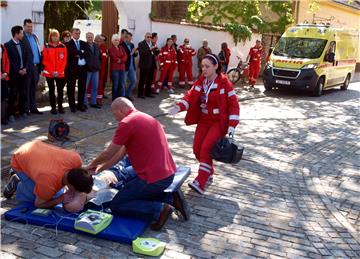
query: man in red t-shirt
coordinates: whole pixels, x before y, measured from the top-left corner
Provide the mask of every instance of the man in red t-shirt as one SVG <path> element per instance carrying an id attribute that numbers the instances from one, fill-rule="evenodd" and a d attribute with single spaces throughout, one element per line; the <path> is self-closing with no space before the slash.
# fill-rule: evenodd
<path id="1" fill-rule="evenodd" d="M 188 218 L 188 214 L 183 196 L 178 192 L 172 194 L 163 192 L 173 181 L 176 170 L 176 166 L 173 160 L 164 131 L 161 124 L 154 118 L 146 114 L 135 109 L 132 103 L 125 98 L 119 97 L 112 102 L 111 110 L 115 118 L 119 123 L 111 144 L 96 158 L 86 167 L 90 170 L 94 170 L 97 173 L 109 168 L 127 155 L 137 176 L 127 184 L 124 188 L 119 191 L 110 204 L 110 208 L 114 214 L 147 220 L 155 220 L 150 229 L 157 230 L 162 228 L 173 209 L 171 203 L 182 215 L 186 221 Z"/>

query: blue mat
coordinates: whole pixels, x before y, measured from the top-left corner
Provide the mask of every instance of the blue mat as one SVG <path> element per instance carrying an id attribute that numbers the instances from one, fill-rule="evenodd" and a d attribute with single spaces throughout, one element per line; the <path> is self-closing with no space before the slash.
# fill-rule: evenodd
<path id="1" fill-rule="evenodd" d="M 85 234 L 89 235 L 89 234 L 74 229 L 74 222 L 78 215 L 65 212 L 60 206 L 53 209 L 50 215 L 44 217 L 31 214 L 31 212 L 36 208 L 30 203 L 24 203 L 10 210 L 5 213 L 5 219 L 21 223 L 30 224 L 52 228 L 74 233 Z M 146 230 L 150 223 L 144 221 L 122 217 L 114 216 L 110 225 L 101 232 L 96 235 L 91 235 L 97 237 L 118 242 L 130 244 Z M 177 168 L 177 171 L 173 183 L 164 192 L 173 192 L 178 189 L 190 174 L 190 168 L 181 166 Z"/>

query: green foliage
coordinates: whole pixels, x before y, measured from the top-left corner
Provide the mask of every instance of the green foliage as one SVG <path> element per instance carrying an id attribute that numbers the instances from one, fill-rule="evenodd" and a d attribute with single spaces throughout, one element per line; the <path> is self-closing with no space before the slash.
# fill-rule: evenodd
<path id="1" fill-rule="evenodd" d="M 44 25 L 45 23 L 44 34 L 44 38 L 46 42 L 49 30 L 51 28 L 57 29 L 60 33 L 65 30 L 69 30 L 72 28 L 74 20 L 79 19 L 88 19 L 89 14 L 94 8 L 92 1 L 79 0 L 77 1 L 46 1 L 44 5 L 44 10 L 45 18 Z"/>
<path id="2" fill-rule="evenodd" d="M 187 19 L 193 22 L 204 22 L 204 20 L 210 18 L 213 25 L 218 25 L 222 26 L 233 35 L 235 43 L 251 38 L 252 30 L 260 31 L 260 33 L 269 32 L 276 32 L 281 33 L 285 30 L 286 26 L 294 22 L 292 14 L 292 1 L 288 0 L 284 1 L 275 1 L 267 0 L 263 1 L 257 0 L 218 1 L 207 1 L 193 0 L 188 6 L 188 12 Z M 268 10 L 270 10 L 279 16 L 278 20 L 274 22 L 265 21 L 260 10 L 260 4 L 265 6 Z"/>

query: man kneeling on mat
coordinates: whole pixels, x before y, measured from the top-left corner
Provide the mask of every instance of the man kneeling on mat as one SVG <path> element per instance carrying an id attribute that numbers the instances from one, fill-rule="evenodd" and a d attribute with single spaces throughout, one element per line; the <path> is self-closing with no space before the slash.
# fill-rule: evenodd
<path id="1" fill-rule="evenodd" d="M 176 166 L 173 160 L 164 131 L 160 123 L 152 117 L 135 109 L 132 103 L 125 98 L 119 97 L 112 102 L 111 110 L 115 118 L 119 123 L 111 144 L 96 158 L 87 167 L 88 170 L 93 170 L 97 173 L 109 168 L 115 164 L 127 154 L 133 168 L 132 170 L 136 173 L 136 177 L 128 182 L 116 195 L 110 203 L 109 207 L 114 214 L 135 218 L 154 221 L 150 228 L 154 230 L 160 230 L 165 223 L 172 212 L 174 207 L 180 212 L 186 221 L 189 216 L 183 196 L 180 190 L 174 193 L 164 193 L 165 189 L 170 186 L 173 181 L 176 170 Z"/>
<path id="2" fill-rule="evenodd" d="M 93 179 L 86 169 L 81 168 L 82 162 L 79 154 L 74 151 L 66 150 L 43 142 L 39 140 L 35 140 L 24 144 L 13 154 L 11 161 L 12 168 L 15 172 L 10 178 L 10 180 L 6 186 L 4 192 L 5 198 L 10 198 L 16 192 L 16 200 L 23 202 L 33 202 L 36 208 L 51 208 L 61 203 L 64 203 L 64 208 L 70 212 L 76 212 L 72 206 L 67 206 L 67 202 L 64 187 L 66 186 L 69 193 L 79 192 L 84 194 L 91 192 L 93 184 Z"/>

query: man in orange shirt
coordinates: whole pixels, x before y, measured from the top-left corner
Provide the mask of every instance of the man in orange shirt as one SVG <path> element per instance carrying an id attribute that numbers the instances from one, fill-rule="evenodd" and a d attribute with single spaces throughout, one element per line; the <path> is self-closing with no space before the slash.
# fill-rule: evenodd
<path id="1" fill-rule="evenodd" d="M 34 202 L 35 207 L 42 208 L 51 208 L 60 203 L 64 203 L 64 208 L 72 212 L 71 207 L 67 208 L 66 196 L 62 187 L 68 186 L 68 193 L 87 193 L 91 192 L 93 184 L 93 179 L 86 169 L 81 168 L 82 162 L 79 154 L 74 151 L 67 150 L 35 140 L 24 144 L 12 155 L 11 165 L 15 173 L 11 177 L 9 182 L 6 186 L 4 192 L 4 197 L 9 198 L 16 192 L 16 200 L 24 202 Z"/>

